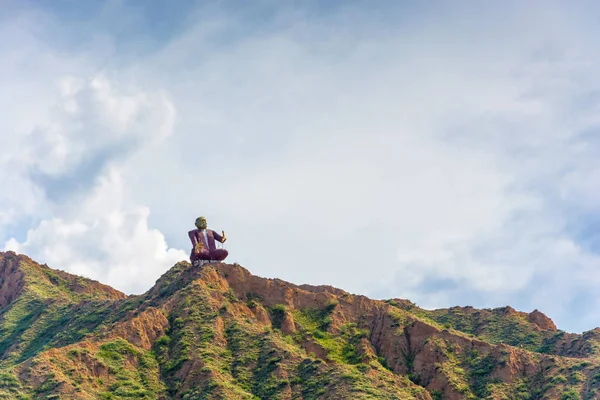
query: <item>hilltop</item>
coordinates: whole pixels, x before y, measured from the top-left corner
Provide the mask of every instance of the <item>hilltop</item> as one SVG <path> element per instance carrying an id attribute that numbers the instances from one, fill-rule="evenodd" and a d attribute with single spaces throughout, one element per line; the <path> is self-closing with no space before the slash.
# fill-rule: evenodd
<path id="1" fill-rule="evenodd" d="M 199 268 L 182 261 L 171 268 L 144 295 L 128 296 L 106 285 L 40 265 L 24 255 L 0 252 L 0 399 L 113 399 L 128 398 L 165 399 L 550 399 L 600 399 L 600 329 L 579 335 L 562 332 L 538 309 L 526 314 L 508 307 L 481 311 L 467 306 L 427 311 L 404 299 L 374 300 L 328 286 L 295 285 L 281 280 L 256 277 L 238 264 L 214 263 Z"/>

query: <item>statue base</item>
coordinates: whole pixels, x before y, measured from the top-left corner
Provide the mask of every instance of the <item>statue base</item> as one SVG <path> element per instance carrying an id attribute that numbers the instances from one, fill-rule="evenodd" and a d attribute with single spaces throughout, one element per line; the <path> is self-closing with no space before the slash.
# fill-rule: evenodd
<path id="1" fill-rule="evenodd" d="M 214 260 L 196 260 L 192 262 L 192 266 L 198 267 L 196 266 L 201 266 L 212 263 L 217 263 L 222 261 Z"/>

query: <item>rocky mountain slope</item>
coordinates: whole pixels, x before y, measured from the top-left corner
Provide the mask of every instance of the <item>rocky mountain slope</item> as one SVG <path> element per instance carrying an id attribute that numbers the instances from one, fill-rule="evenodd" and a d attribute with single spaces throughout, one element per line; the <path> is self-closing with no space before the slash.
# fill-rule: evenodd
<path id="1" fill-rule="evenodd" d="M 376 301 L 327 286 L 296 285 L 279 280 L 256 277 L 240 266 L 219 263 L 197 268 L 184 261 L 175 265 L 144 295 L 128 296 L 102 284 L 40 265 L 22 255 L 0 252 L 0 399 L 110 399 L 133 398 L 160 399 L 562 399 L 600 399 L 600 329 L 579 335 L 562 332 L 541 312 L 521 313 L 509 307 L 492 310 L 478 310 L 468 307 L 426 311 L 405 300 Z"/>

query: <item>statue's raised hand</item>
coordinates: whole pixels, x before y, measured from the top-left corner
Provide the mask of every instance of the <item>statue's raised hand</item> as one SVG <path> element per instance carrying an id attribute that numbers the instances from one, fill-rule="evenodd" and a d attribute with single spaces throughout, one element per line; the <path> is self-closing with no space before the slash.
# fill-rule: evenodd
<path id="1" fill-rule="evenodd" d="M 221 243 L 224 243 L 227 239 L 224 231 L 222 231 L 222 239 Z"/>

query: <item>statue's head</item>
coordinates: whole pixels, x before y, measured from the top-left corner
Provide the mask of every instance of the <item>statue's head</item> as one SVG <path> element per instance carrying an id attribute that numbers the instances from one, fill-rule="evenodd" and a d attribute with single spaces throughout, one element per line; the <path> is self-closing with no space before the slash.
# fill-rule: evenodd
<path id="1" fill-rule="evenodd" d="M 203 216 L 199 216 L 195 221 L 195 226 L 199 229 L 206 229 L 207 227 L 207 222 L 205 217 Z"/>

